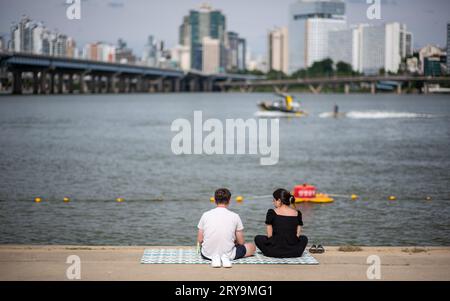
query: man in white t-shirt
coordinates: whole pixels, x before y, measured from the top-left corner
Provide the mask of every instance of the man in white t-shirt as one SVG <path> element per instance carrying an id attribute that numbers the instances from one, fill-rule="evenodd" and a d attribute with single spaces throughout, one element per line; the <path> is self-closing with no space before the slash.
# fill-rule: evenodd
<path id="1" fill-rule="evenodd" d="M 202 257 L 212 261 L 212 267 L 231 267 L 231 260 L 251 256 L 255 253 L 256 248 L 253 243 L 245 243 L 243 231 L 244 228 L 239 215 L 227 209 L 230 201 L 231 195 L 230 191 L 224 187 L 215 191 L 215 200 L 217 207 L 204 213 L 201 218 L 198 224 L 198 235 L 197 239 L 201 246 L 201 253 Z"/>

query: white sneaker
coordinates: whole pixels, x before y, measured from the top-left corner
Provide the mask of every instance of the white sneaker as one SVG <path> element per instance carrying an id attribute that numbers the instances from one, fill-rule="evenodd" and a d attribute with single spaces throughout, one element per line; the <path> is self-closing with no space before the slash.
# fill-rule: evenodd
<path id="1" fill-rule="evenodd" d="M 222 255 L 221 258 L 222 266 L 225 268 L 231 268 L 232 266 L 231 260 L 230 260 L 228 256 L 224 255 Z"/>
<path id="2" fill-rule="evenodd" d="M 219 256 L 217 255 L 216 255 L 212 257 L 211 262 L 211 266 L 214 268 L 220 268 L 221 266 L 221 260 Z"/>

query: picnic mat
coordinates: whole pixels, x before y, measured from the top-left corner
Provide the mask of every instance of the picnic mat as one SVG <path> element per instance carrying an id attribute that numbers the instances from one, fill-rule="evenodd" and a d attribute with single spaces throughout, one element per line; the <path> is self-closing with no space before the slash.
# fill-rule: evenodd
<path id="1" fill-rule="evenodd" d="M 141 260 L 141 264 L 209 264 L 212 262 L 202 258 L 200 254 L 198 254 L 195 248 L 190 249 L 145 249 Z M 279 264 L 302 265 L 315 265 L 320 263 L 316 259 L 305 250 L 302 257 L 292 258 L 273 258 L 265 256 L 258 250 L 254 256 L 231 261 L 234 264 Z"/>

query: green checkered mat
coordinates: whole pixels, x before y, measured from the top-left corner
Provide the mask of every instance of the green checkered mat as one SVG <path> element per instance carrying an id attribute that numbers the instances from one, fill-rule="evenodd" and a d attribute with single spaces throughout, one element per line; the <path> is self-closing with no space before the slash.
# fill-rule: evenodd
<path id="1" fill-rule="evenodd" d="M 200 254 L 197 253 L 195 248 L 190 249 L 145 249 L 141 260 L 141 264 L 210 264 L 210 261 L 203 259 Z M 305 250 L 302 257 L 292 258 L 273 258 L 265 256 L 258 250 L 254 256 L 250 257 L 233 260 L 233 264 L 278 264 L 301 265 L 315 265 L 320 263 Z"/>

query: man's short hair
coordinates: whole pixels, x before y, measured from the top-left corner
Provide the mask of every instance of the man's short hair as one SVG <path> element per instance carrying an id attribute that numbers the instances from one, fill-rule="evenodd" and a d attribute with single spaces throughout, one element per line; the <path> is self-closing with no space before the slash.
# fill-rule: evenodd
<path id="1" fill-rule="evenodd" d="M 231 197 L 231 193 L 228 189 L 224 188 L 220 188 L 215 191 L 215 196 L 214 196 L 216 204 L 225 204 L 229 203 Z"/>

